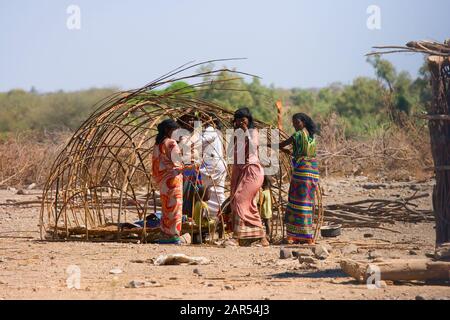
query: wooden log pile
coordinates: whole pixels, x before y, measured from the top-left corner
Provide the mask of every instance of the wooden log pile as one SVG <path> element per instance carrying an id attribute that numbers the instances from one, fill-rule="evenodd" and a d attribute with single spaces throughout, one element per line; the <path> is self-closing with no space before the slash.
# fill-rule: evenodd
<path id="1" fill-rule="evenodd" d="M 393 224 L 399 221 L 412 223 L 434 221 L 433 211 L 429 210 L 421 210 L 417 208 L 417 204 L 413 203 L 412 201 L 429 196 L 429 194 L 416 194 L 412 196 L 404 199 L 391 200 L 389 199 L 369 199 L 343 204 L 335 204 L 324 206 L 324 218 L 327 223 L 340 224 L 344 227 L 366 227 L 381 228 L 381 224 Z"/>

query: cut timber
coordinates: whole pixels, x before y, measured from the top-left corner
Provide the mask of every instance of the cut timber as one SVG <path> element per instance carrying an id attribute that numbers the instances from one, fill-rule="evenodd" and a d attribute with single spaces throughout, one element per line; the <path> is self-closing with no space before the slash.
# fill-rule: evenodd
<path id="1" fill-rule="evenodd" d="M 340 262 L 340 266 L 343 271 L 347 274 L 352 277 L 356 280 L 360 282 L 363 282 L 364 274 L 367 269 L 367 265 L 364 265 L 364 262 L 360 262 L 352 260 L 344 260 Z"/>
<path id="2" fill-rule="evenodd" d="M 351 260 L 343 260 L 340 264 L 342 270 L 355 279 L 360 282 L 366 282 L 367 278 L 371 276 L 371 270 L 380 270 L 380 280 L 389 280 L 393 281 L 404 280 L 415 280 L 419 281 L 432 280 L 450 281 L 450 262 L 438 261 L 434 261 L 423 259 L 418 260 L 396 260 L 377 263 L 370 263 Z"/>

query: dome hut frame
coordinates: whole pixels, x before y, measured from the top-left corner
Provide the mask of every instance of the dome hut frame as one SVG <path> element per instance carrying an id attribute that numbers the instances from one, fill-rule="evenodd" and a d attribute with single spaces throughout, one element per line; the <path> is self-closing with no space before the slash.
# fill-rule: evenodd
<path id="1" fill-rule="evenodd" d="M 227 61 L 232 59 L 224 59 L 184 65 L 138 89 L 117 93 L 99 102 L 95 111 L 76 131 L 54 161 L 43 191 L 39 223 L 41 239 L 55 240 L 106 241 L 134 241 L 149 242 L 154 241 L 158 230 L 149 228 L 123 228 L 137 219 L 145 220 L 148 216 L 161 210 L 158 188 L 154 183 L 151 174 L 151 161 L 157 124 L 167 118 L 179 119 L 187 115 L 198 117 L 215 126 L 211 114 L 220 121 L 225 129 L 232 128 L 233 113 L 215 103 L 195 98 L 195 92 L 214 89 L 225 80 L 216 79 L 220 73 L 228 72 L 237 76 L 227 80 L 227 90 L 233 90 L 232 83 L 237 77 L 248 74 L 223 68 L 183 76 L 183 72 L 215 62 Z M 288 184 L 290 177 L 290 156 L 280 151 L 278 172 L 272 179 L 272 192 L 274 196 L 274 237 L 284 237 L 283 215 Z M 316 209 L 316 237 L 323 219 L 320 189 Z M 196 81 L 197 78 L 202 80 L 181 88 L 167 89 L 166 87 L 178 81 Z M 255 128 L 276 128 L 255 119 Z M 193 232 L 192 222 L 183 224 L 183 232 Z M 280 130 L 280 140 L 289 136 Z M 268 129 L 268 140 L 271 141 L 271 131 Z M 231 167 L 227 166 L 229 180 Z M 227 181 L 226 191 L 229 192 L 229 181 Z"/>

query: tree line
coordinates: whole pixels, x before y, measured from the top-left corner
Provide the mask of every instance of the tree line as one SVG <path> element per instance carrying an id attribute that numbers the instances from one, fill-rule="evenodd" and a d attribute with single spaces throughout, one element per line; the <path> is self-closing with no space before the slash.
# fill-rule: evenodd
<path id="1" fill-rule="evenodd" d="M 191 92 L 196 97 L 217 103 L 227 109 L 233 110 L 240 107 L 249 107 L 258 119 L 274 125 L 277 118 L 274 102 L 280 99 L 285 107 L 285 123 L 289 124 L 289 116 L 297 112 L 309 113 L 318 124 L 332 114 L 337 115 L 348 136 L 365 136 L 393 121 L 401 125 L 401 119 L 424 111 L 426 106 L 431 100 L 431 90 L 429 86 L 429 75 L 425 62 L 420 69 L 417 77 L 413 78 L 408 72 L 399 71 L 388 61 L 375 56 L 367 60 L 373 67 L 375 77 L 356 77 L 351 84 L 333 83 L 323 88 L 311 89 L 302 89 L 298 88 L 286 89 L 263 85 L 258 78 L 246 79 L 225 71 L 217 75 L 218 80 L 235 79 L 231 81 L 219 81 L 210 88 Z M 12 132 L 74 130 L 94 111 L 97 102 L 119 90 L 118 88 L 104 88 L 70 92 L 39 93 L 33 89 L 29 91 L 18 89 L 0 93 L 0 134 L 6 134 Z M 187 86 L 187 83 L 177 82 L 165 90 Z M 205 77 L 205 81 L 211 80 Z"/>

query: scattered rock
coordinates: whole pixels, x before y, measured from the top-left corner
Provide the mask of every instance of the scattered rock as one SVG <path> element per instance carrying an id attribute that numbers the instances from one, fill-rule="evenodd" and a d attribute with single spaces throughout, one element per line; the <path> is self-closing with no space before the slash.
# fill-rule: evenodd
<path id="1" fill-rule="evenodd" d="M 229 290 L 235 290 L 234 286 L 230 285 L 226 285 L 225 284 L 224 289 Z"/>
<path id="2" fill-rule="evenodd" d="M 110 270 L 109 273 L 112 274 L 119 274 L 124 273 L 122 272 L 124 271 L 119 268 L 114 268 Z"/>
<path id="3" fill-rule="evenodd" d="M 281 249 L 280 247 L 280 259 L 288 259 L 293 257 L 292 250 L 288 249 L 282 247 Z"/>
<path id="4" fill-rule="evenodd" d="M 169 280 L 176 280 L 179 278 L 175 277 L 170 277 Z"/>
<path id="5" fill-rule="evenodd" d="M 146 282 L 146 287 L 163 287 L 163 285 L 156 281 L 152 280 L 148 282 Z"/>
<path id="6" fill-rule="evenodd" d="M 358 247 L 355 245 L 353 244 L 349 244 L 344 247 L 343 247 L 341 251 L 343 255 L 353 254 L 358 252 Z"/>
<path id="7" fill-rule="evenodd" d="M 193 269 L 193 273 L 199 275 L 197 276 L 201 276 L 204 274 L 199 270 L 201 269 L 195 268 Z"/>
<path id="8" fill-rule="evenodd" d="M 365 233 L 364 236 L 364 238 L 372 238 L 374 235 L 371 233 Z"/>
<path id="9" fill-rule="evenodd" d="M 417 252 L 413 250 L 410 250 L 408 251 L 409 255 L 418 255 L 418 253 Z"/>
<path id="10" fill-rule="evenodd" d="M 27 190 L 31 190 L 35 188 L 36 187 L 36 183 L 34 183 L 30 184 L 27 188 Z"/>
<path id="11" fill-rule="evenodd" d="M 134 263 L 139 263 L 140 264 L 145 263 L 145 261 L 140 259 L 136 259 L 138 260 L 132 260 L 129 262 Z"/>
<path id="12" fill-rule="evenodd" d="M 24 195 L 28 194 L 25 190 L 21 189 L 20 189 L 15 193 L 18 195 Z"/>
<path id="13" fill-rule="evenodd" d="M 378 281 L 377 286 L 379 288 L 387 288 L 388 286 L 386 282 L 381 280 L 382 281 Z"/>
<path id="14" fill-rule="evenodd" d="M 313 264 L 317 261 L 312 257 L 306 256 L 300 256 L 299 259 L 299 263 L 302 263 Z"/>
<path id="15" fill-rule="evenodd" d="M 327 248 L 323 245 L 322 245 L 319 244 L 314 247 L 314 253 L 316 258 L 318 259 L 325 260 L 330 254 Z"/>
<path id="16" fill-rule="evenodd" d="M 381 258 L 382 256 L 381 254 L 374 250 L 371 251 L 370 250 L 368 255 L 369 259 L 374 259 Z"/>
<path id="17" fill-rule="evenodd" d="M 310 256 L 310 257 L 314 256 L 314 254 L 311 249 L 307 248 L 303 248 L 295 251 L 292 251 L 293 256 L 295 257 L 306 256 Z"/>
<path id="18" fill-rule="evenodd" d="M 422 295 L 417 295 L 415 298 L 415 300 L 428 300 Z"/>
<path id="19" fill-rule="evenodd" d="M 127 288 L 142 288 L 146 286 L 146 283 L 143 281 L 135 280 L 133 280 L 127 284 L 126 287 Z"/>

